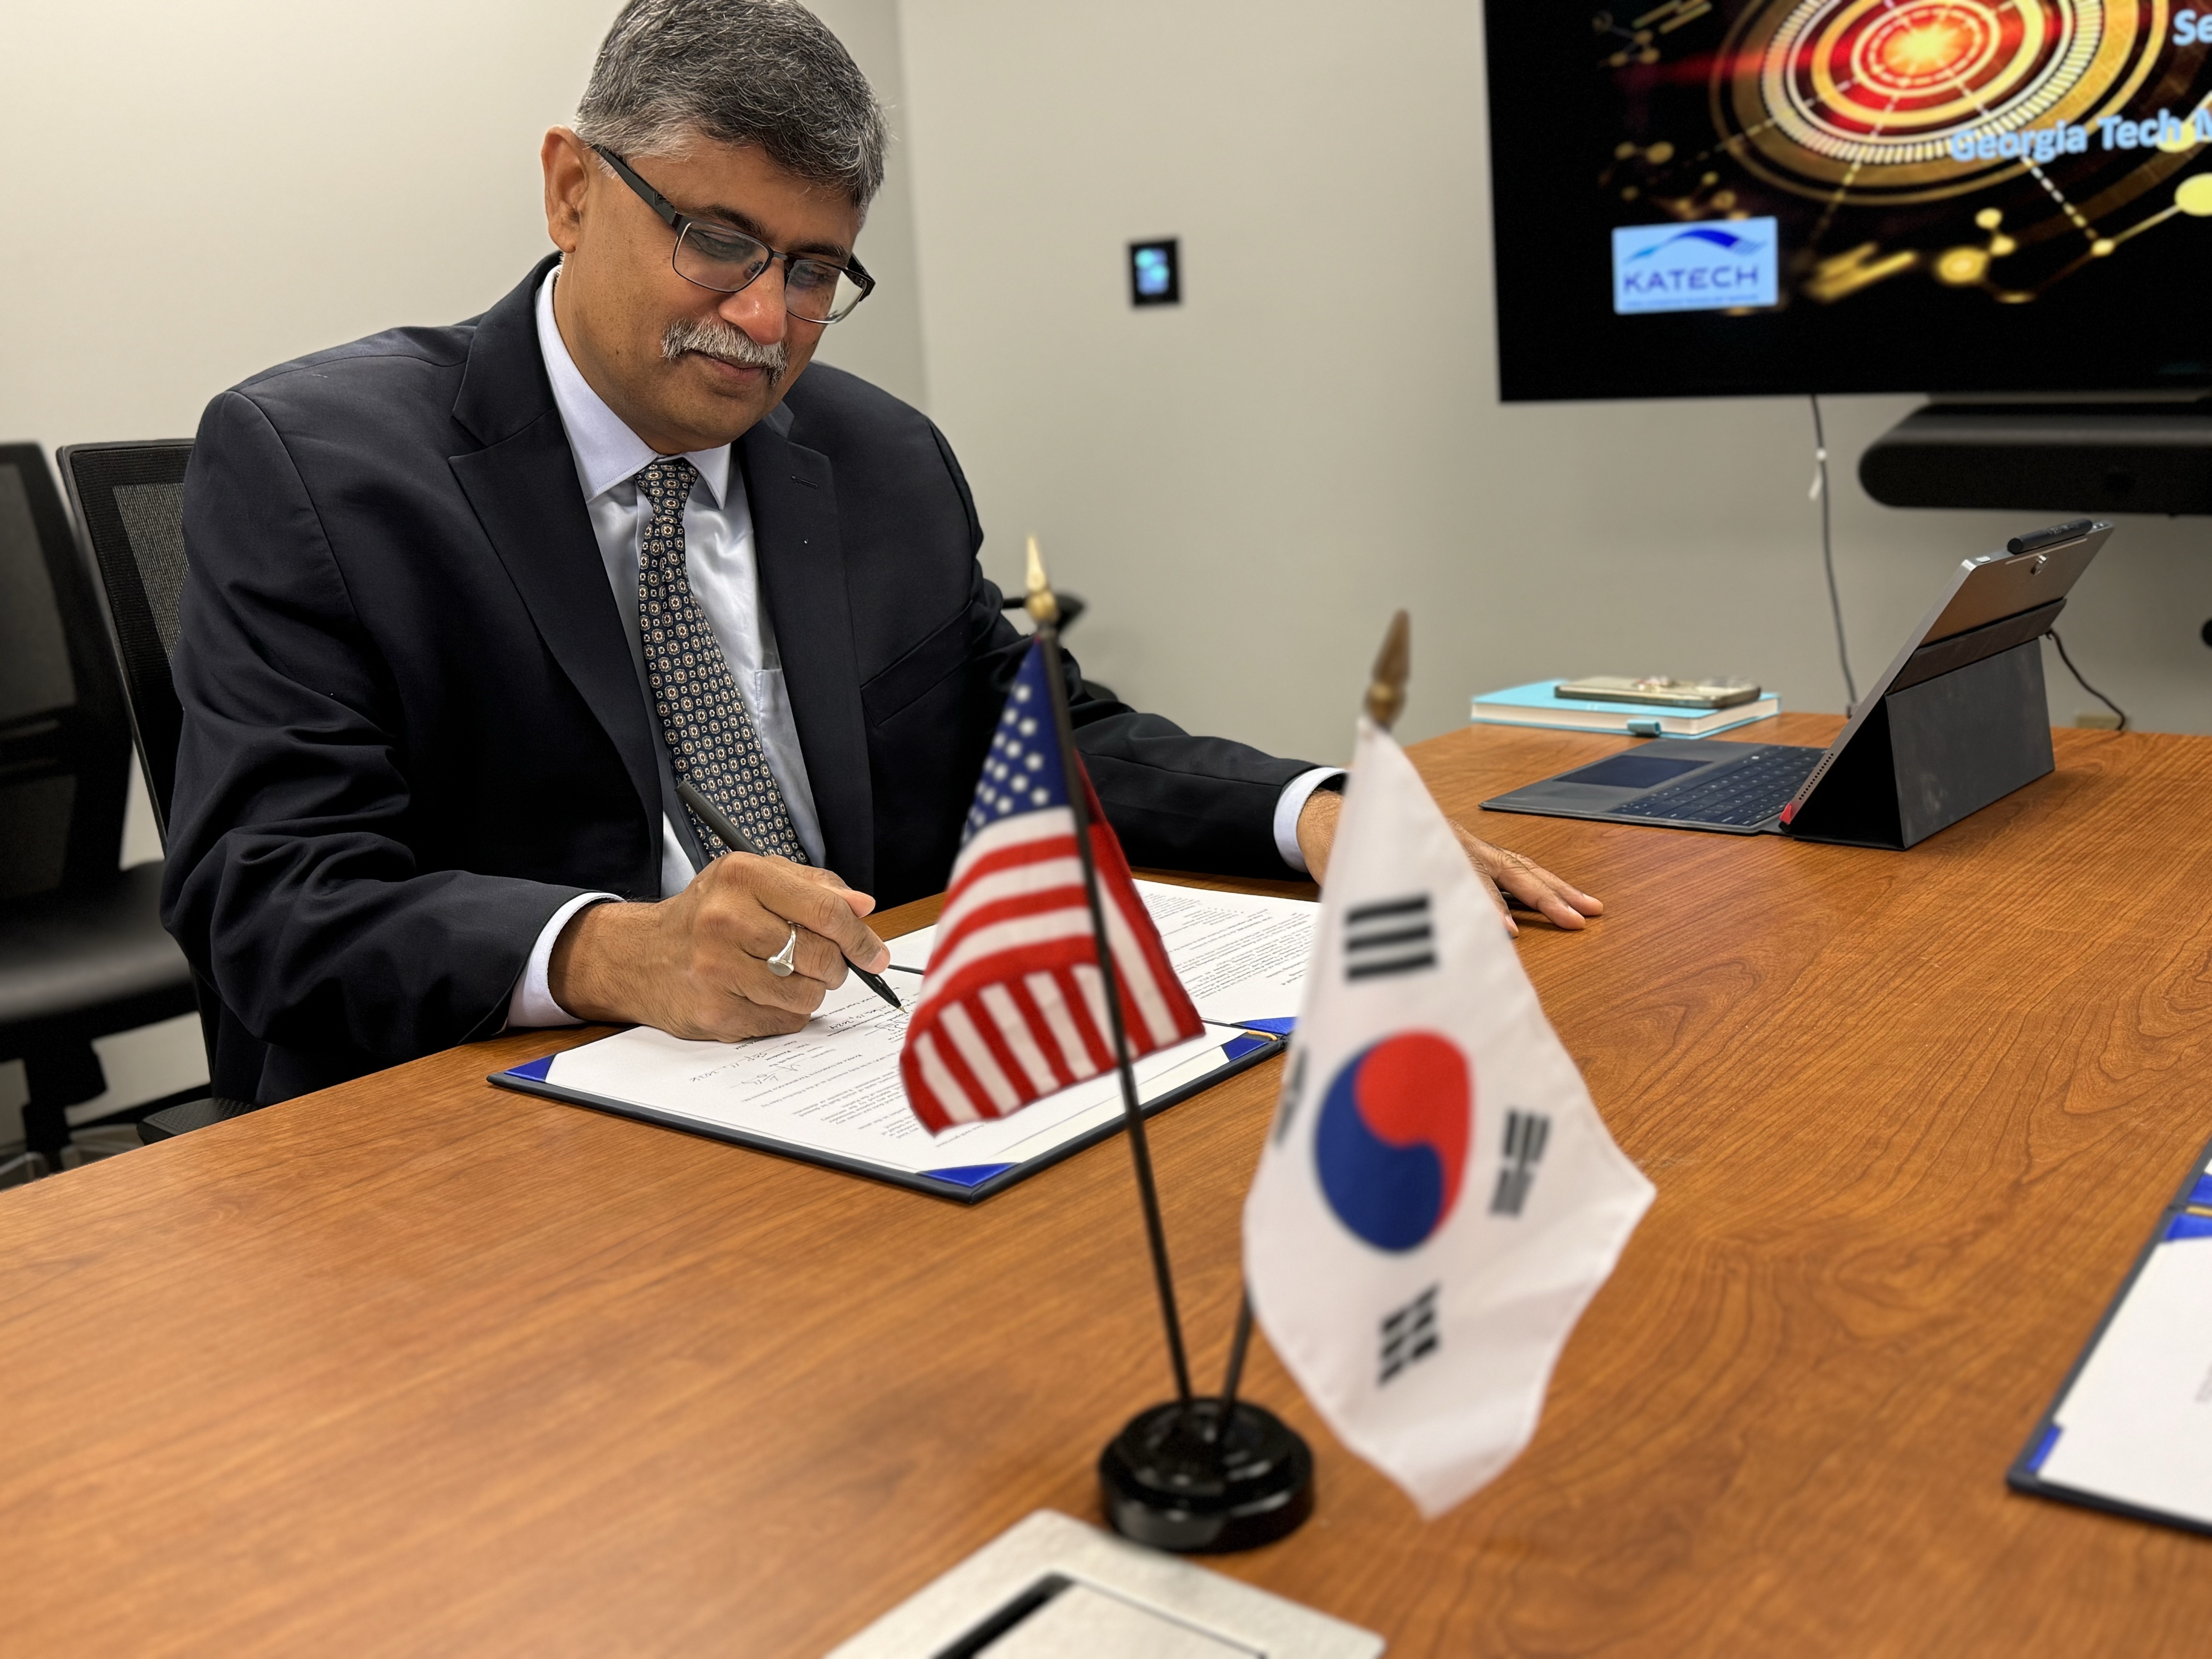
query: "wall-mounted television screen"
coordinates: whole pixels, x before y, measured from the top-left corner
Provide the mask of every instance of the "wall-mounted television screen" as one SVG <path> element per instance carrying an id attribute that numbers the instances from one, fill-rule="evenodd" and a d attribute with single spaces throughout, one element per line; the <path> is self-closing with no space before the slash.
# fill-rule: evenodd
<path id="1" fill-rule="evenodd" d="M 1832 392 L 2129 391 L 2212 387 L 2212 15 L 2154 0 L 1654 0 L 1618 11 L 1553 0 L 1490 0 L 1486 18 L 1501 391 L 1507 400 Z"/>

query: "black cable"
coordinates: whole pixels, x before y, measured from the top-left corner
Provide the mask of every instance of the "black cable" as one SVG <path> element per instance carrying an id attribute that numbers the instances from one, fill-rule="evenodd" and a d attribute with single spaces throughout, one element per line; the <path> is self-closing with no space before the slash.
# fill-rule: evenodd
<path id="1" fill-rule="evenodd" d="M 2072 661 L 2056 629 L 2048 630 L 2048 635 L 2057 650 L 2063 662 L 2081 689 L 2102 703 L 2118 717 L 2119 723 L 2118 730 L 2124 732 L 2128 726 L 2128 715 L 2111 699 L 2089 684 Z"/>
<path id="2" fill-rule="evenodd" d="M 1815 392 L 1810 398 L 1815 439 L 1816 477 L 1814 489 L 1820 500 L 1823 562 L 1831 603 L 1839 661 L 1850 708 L 1855 708 L 1857 700 L 1855 680 L 1849 657 L 1847 640 L 1834 567 L 1826 452 L 1819 395 Z"/>

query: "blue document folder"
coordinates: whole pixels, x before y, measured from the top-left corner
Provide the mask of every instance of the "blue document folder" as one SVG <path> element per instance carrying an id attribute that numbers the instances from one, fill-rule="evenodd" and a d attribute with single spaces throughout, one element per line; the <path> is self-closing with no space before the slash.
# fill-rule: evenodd
<path id="1" fill-rule="evenodd" d="M 738 1057 L 750 1045 L 683 1044 L 640 1027 L 574 1049 L 525 1061 L 489 1077 L 497 1085 L 829 1167 L 964 1203 L 976 1203 L 1126 1127 L 1112 1073 L 986 1126 L 988 1144 L 1010 1142 L 1006 1156 L 963 1157 L 961 1129 L 933 1145 L 916 1123 L 898 1121 L 905 1110 L 895 1077 L 873 1079 L 879 1060 L 834 1073 L 827 1085 L 837 1099 L 818 1119 L 755 1104 L 744 1085 L 691 1095 L 683 1085 L 655 1087 L 652 1068 L 665 1050 L 704 1051 L 703 1059 L 676 1069 L 702 1072 L 725 1056 Z M 1283 1050 L 1287 1031 L 1215 1025 L 1168 1072 L 1139 1066 L 1139 1107 L 1147 1118 L 1189 1098 Z M 853 1099 L 872 1089 L 879 1097 L 877 1119 L 896 1133 L 874 1141 L 851 1128 Z M 859 1019 L 878 1024 L 895 1018 L 869 998 L 854 1004 Z M 803 1032 L 762 1042 L 790 1046 L 806 1038 Z M 1087 1090 L 1086 1105 L 1073 1111 L 1077 1092 Z M 941 1164 L 927 1158 L 942 1145 Z"/>
<path id="2" fill-rule="evenodd" d="M 2006 1477 L 2018 1492 L 2212 1535 L 2212 1144 L 2206 1145 L 2160 1217 L 2149 1239 Z"/>

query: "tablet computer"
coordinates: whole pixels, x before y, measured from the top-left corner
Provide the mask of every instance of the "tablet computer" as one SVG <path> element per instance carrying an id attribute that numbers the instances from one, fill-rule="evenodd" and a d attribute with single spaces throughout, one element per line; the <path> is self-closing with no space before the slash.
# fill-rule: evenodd
<path id="1" fill-rule="evenodd" d="M 2053 769 L 2039 643 L 2113 526 L 2086 519 L 2014 538 L 2005 550 L 1962 562 L 1832 744 L 1825 748 L 1711 739 L 1657 738 L 1483 802 L 1487 809 L 1734 834 L 1787 833 L 1809 839 L 1901 849 Z"/>

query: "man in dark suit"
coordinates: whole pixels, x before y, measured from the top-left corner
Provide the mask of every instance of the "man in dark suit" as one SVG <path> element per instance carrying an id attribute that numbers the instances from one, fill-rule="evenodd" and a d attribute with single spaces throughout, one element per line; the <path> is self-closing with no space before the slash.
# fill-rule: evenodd
<path id="1" fill-rule="evenodd" d="M 848 374 L 808 362 L 823 331 L 872 286 L 851 249 L 882 168 L 883 120 L 866 82 L 830 32 L 793 0 L 632 0 L 604 46 L 574 130 L 555 128 L 543 145 L 548 228 L 559 251 L 480 318 L 452 327 L 401 329 L 271 369 L 216 399 L 202 423 L 185 493 L 189 561 L 175 674 L 185 708 L 167 886 L 167 922 L 222 996 L 216 1092 L 270 1102 L 512 1025 L 602 1018 L 725 1039 L 798 1028 L 851 963 L 879 968 L 887 957 L 864 916 L 944 885 L 1000 705 L 1024 647 L 975 562 L 982 531 L 951 451 L 926 417 Z M 1078 694 L 1077 737 L 1115 827 L 1136 864 L 1273 876 L 1321 868 L 1334 821 L 1334 772 L 1182 732 L 1161 719 Z M 1514 893 L 1571 927 L 1598 905 L 1531 865 L 1467 837 L 1472 855 Z M 679 778 L 702 791 L 769 855 L 729 853 L 677 795 Z"/>

